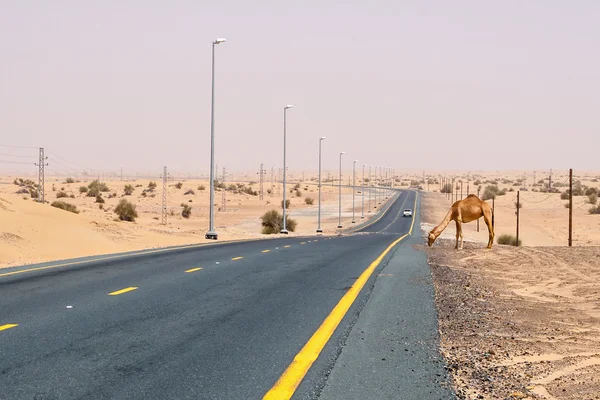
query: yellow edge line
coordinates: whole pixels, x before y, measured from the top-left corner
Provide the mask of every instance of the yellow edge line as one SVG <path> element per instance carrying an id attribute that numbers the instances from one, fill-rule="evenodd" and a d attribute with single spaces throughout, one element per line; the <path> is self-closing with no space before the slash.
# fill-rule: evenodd
<path id="1" fill-rule="evenodd" d="M 286 248 L 290 248 L 292 246 L 290 245 L 286 245 L 282 247 Z"/>
<path id="2" fill-rule="evenodd" d="M 232 261 L 243 259 L 243 257 L 235 257 L 231 259 L 233 260 Z"/>
<path id="3" fill-rule="evenodd" d="M 413 215 L 411 219 L 412 219 L 411 226 L 409 231 L 409 235 L 412 235 L 414 224 L 415 219 L 415 215 Z M 418 192 L 415 192 L 415 198 L 413 210 L 414 210 L 415 213 L 417 209 L 417 204 Z"/>
<path id="4" fill-rule="evenodd" d="M 302 242 L 299 244 L 303 245 L 307 243 L 306 242 Z"/>
<path id="5" fill-rule="evenodd" d="M 92 260 L 85 260 L 41 267 L 33 268 L 22 270 L 14 271 L 0 274 L 0 277 L 9 276 L 24 273 L 37 271 L 56 268 L 77 265 L 94 262 L 100 261 L 104 261 L 113 259 L 118 258 L 126 258 L 138 255 L 152 254 L 157 253 L 173 251 L 190 248 L 195 248 L 209 246 L 213 244 L 198 244 L 200 245 L 186 246 L 182 246 L 173 248 L 165 249 L 161 249 L 146 251 L 141 250 L 140 252 L 128 255 L 116 255 L 104 257 L 97 258 Z"/>
<path id="6" fill-rule="evenodd" d="M 16 327 L 19 325 L 17 324 L 4 324 L 6 325 L 1 325 L 0 327 L 0 331 L 1 331 Z"/>
<path id="7" fill-rule="evenodd" d="M 202 270 L 202 268 L 200 267 L 196 268 L 194 268 L 184 271 L 187 273 L 196 272 L 194 271 Z"/>
<path id="8" fill-rule="evenodd" d="M 107 295 L 114 296 L 119 295 L 125 293 L 136 290 L 139 288 L 137 287 L 129 287 L 113 292 L 112 292 Z"/>
<path id="9" fill-rule="evenodd" d="M 391 249 L 411 233 L 408 233 L 391 243 L 368 267 L 360 276 L 342 298 L 298 354 L 294 357 L 295 358 L 275 384 L 264 396 L 262 400 L 279 400 L 290 399 L 306 374 L 324 347 L 373 272 Z"/>
<path id="10" fill-rule="evenodd" d="M 266 253 L 271 251 L 270 250 L 263 250 L 262 253 Z"/>

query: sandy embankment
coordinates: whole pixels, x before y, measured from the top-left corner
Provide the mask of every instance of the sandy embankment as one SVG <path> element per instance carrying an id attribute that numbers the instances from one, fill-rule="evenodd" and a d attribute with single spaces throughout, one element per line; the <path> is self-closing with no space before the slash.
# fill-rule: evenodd
<path id="1" fill-rule="evenodd" d="M 150 180 L 122 181 L 105 181 L 111 191 L 102 195 L 105 201 L 101 210 L 94 198 L 79 192 L 79 187 L 87 185 L 92 179 L 67 184 L 64 178 L 46 177 L 46 201 L 53 202 L 61 191 L 74 198 L 69 197 L 58 199 L 77 206 L 80 214 L 75 214 L 32 201 L 28 194 L 16 194 L 20 187 L 12 183 L 15 177 L 0 177 L 0 267 L 33 263 L 77 257 L 204 242 L 204 234 L 208 227 L 209 203 L 208 182 L 191 180 L 183 181 L 180 189 L 176 188 L 177 181 L 168 183 L 168 206 L 169 212 L 167 225 L 161 225 L 162 182 L 151 192 L 141 193 L 149 186 Z M 222 211 L 222 191 L 217 191 L 215 197 L 215 224 L 221 240 L 236 240 L 262 237 L 260 216 L 270 209 L 280 209 L 282 194 L 281 185 L 275 187 L 271 196 L 266 192 L 271 186 L 266 182 L 264 199 L 244 193 L 226 192 L 226 210 Z M 289 192 L 296 182 L 288 184 L 288 199 L 292 200 L 288 216 L 298 221 L 298 226 L 295 235 L 315 234 L 317 222 L 317 187 L 314 183 L 302 182 L 299 190 L 301 197 Z M 322 227 L 325 234 L 337 233 L 338 215 L 338 187 L 329 185 L 323 185 L 322 206 Z M 122 197 L 136 205 L 139 216 L 134 223 L 115 220 L 114 209 Z M 344 227 L 350 226 L 352 218 L 352 192 L 350 188 L 342 188 L 342 223 Z M 189 204 L 192 208 L 191 218 L 186 219 L 181 216 L 182 204 Z M 360 219 L 362 194 L 356 193 L 356 219 Z M 135 189 L 132 195 L 124 197 L 124 186 L 128 184 L 133 185 Z M 314 205 L 305 204 L 306 196 L 314 199 Z M 253 190 L 258 190 L 258 184 L 252 184 Z M 110 193 L 116 194 L 115 198 L 107 198 Z M 193 194 L 184 194 L 191 189 Z"/>
<path id="2" fill-rule="evenodd" d="M 495 245 L 492 250 L 484 249 L 487 232 L 482 224 L 483 235 L 469 230 L 468 236 L 475 241 L 465 243 L 465 250 L 454 250 L 454 239 L 441 239 L 431 248 L 420 245 L 428 254 L 435 286 L 441 337 L 441 347 L 460 398 L 476 399 L 523 398 L 569 399 L 600 399 L 600 247 L 528 247 L 518 248 Z M 444 215 L 450 202 L 440 201 L 439 194 L 425 194 L 423 202 L 423 220 L 425 224 L 436 224 Z M 549 238 L 525 236 L 524 241 L 542 241 L 558 245 L 559 240 L 550 236 L 558 228 L 547 224 L 553 219 L 537 220 L 539 225 L 528 233 L 548 232 Z M 501 230 L 504 223 L 500 213 L 496 229 Z"/>

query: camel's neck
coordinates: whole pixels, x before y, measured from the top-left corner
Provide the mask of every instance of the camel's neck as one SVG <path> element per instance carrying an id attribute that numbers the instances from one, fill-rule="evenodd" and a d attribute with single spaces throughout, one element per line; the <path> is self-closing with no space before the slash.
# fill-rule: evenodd
<path id="1" fill-rule="evenodd" d="M 444 230 L 449 224 L 451 222 L 452 218 L 452 209 L 450 209 L 443 221 L 430 232 L 437 238 Z"/>

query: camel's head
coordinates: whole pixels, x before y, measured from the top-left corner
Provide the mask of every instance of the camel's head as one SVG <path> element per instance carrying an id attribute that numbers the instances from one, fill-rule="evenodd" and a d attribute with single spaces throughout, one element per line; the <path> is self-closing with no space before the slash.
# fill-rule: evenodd
<path id="1" fill-rule="evenodd" d="M 431 247 L 435 241 L 436 239 L 436 237 L 431 231 L 428 236 L 428 245 Z"/>

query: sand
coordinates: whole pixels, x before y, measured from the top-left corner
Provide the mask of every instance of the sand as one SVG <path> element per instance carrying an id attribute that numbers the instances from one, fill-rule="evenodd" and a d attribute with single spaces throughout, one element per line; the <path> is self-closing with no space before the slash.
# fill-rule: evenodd
<path id="1" fill-rule="evenodd" d="M 208 182 L 195 180 L 169 181 L 167 191 L 169 213 L 166 225 L 161 225 L 162 182 L 158 181 L 155 191 L 142 192 L 148 188 L 150 180 L 114 181 L 105 181 L 110 191 L 102 194 L 105 201 L 101 210 L 95 199 L 79 192 L 79 187 L 90 183 L 92 179 L 67 184 L 64 178 L 46 177 L 45 191 L 47 203 L 59 200 L 78 206 L 79 215 L 33 201 L 28 194 L 16 194 L 21 187 L 14 184 L 14 176 L 0 177 L 0 267 L 28 264 L 86 256 L 204 242 L 211 242 L 203 238 L 209 224 L 209 197 Z M 271 183 L 265 183 L 263 201 L 256 196 L 245 193 L 226 191 L 225 210 L 222 209 L 222 191 L 217 191 L 215 197 L 215 224 L 221 241 L 273 237 L 279 235 L 262 235 L 260 216 L 272 208 L 281 211 L 282 185 L 274 186 L 272 196 L 267 193 Z M 300 183 L 299 192 L 301 196 L 289 192 L 297 182 L 288 183 L 288 198 L 292 203 L 287 215 L 298 222 L 297 230 L 290 235 L 315 234 L 317 225 L 317 185 L 309 180 Z M 322 228 L 325 234 L 336 234 L 338 222 L 338 186 L 323 185 L 322 200 Z M 119 221 L 113 210 L 123 197 L 136 205 L 139 217 L 133 222 Z M 352 224 L 352 188 L 342 187 L 342 225 L 349 228 Z M 355 200 L 355 219 L 360 222 L 362 207 L 362 193 L 357 189 Z M 193 207 L 190 219 L 183 218 L 181 203 Z M 124 195 L 124 185 L 134 185 L 134 192 L 128 196 Z M 244 185 L 258 192 L 259 184 L 246 182 Z M 367 196 L 365 202 L 366 218 L 374 214 L 374 209 L 369 213 Z M 305 204 L 306 196 L 314 199 L 314 205 Z M 69 197 L 56 199 L 59 192 L 65 192 Z M 184 195 L 190 188 L 195 194 Z M 113 192 L 117 197 L 108 198 Z M 181 181 L 181 189 L 176 186 Z M 206 188 L 199 190 L 200 184 Z"/>
<path id="2" fill-rule="evenodd" d="M 583 230 L 579 235 L 578 247 L 565 247 L 558 232 L 563 232 L 556 222 L 560 216 L 550 205 L 538 210 L 532 205 L 527 209 L 531 214 L 531 227 L 525 230 L 524 239 L 527 246 L 519 248 L 494 244 L 493 250 L 486 250 L 487 232 L 483 224 L 479 235 L 473 228 L 465 229 L 465 250 L 454 250 L 454 231 L 447 232 L 448 239 L 440 238 L 431 249 L 423 244 L 416 247 L 427 252 L 435 286 L 441 338 L 441 350 L 447 361 L 453 382 L 459 397 L 468 399 L 531 398 L 558 399 L 600 399 L 600 247 L 587 245 L 598 240 L 597 232 Z M 423 195 L 423 234 L 443 217 L 450 204 L 439 193 Z M 497 231 L 510 227 L 504 220 L 512 217 L 510 212 L 497 213 Z M 592 226 L 599 217 L 580 214 L 580 226 Z M 542 242 L 546 246 L 531 246 Z"/>

